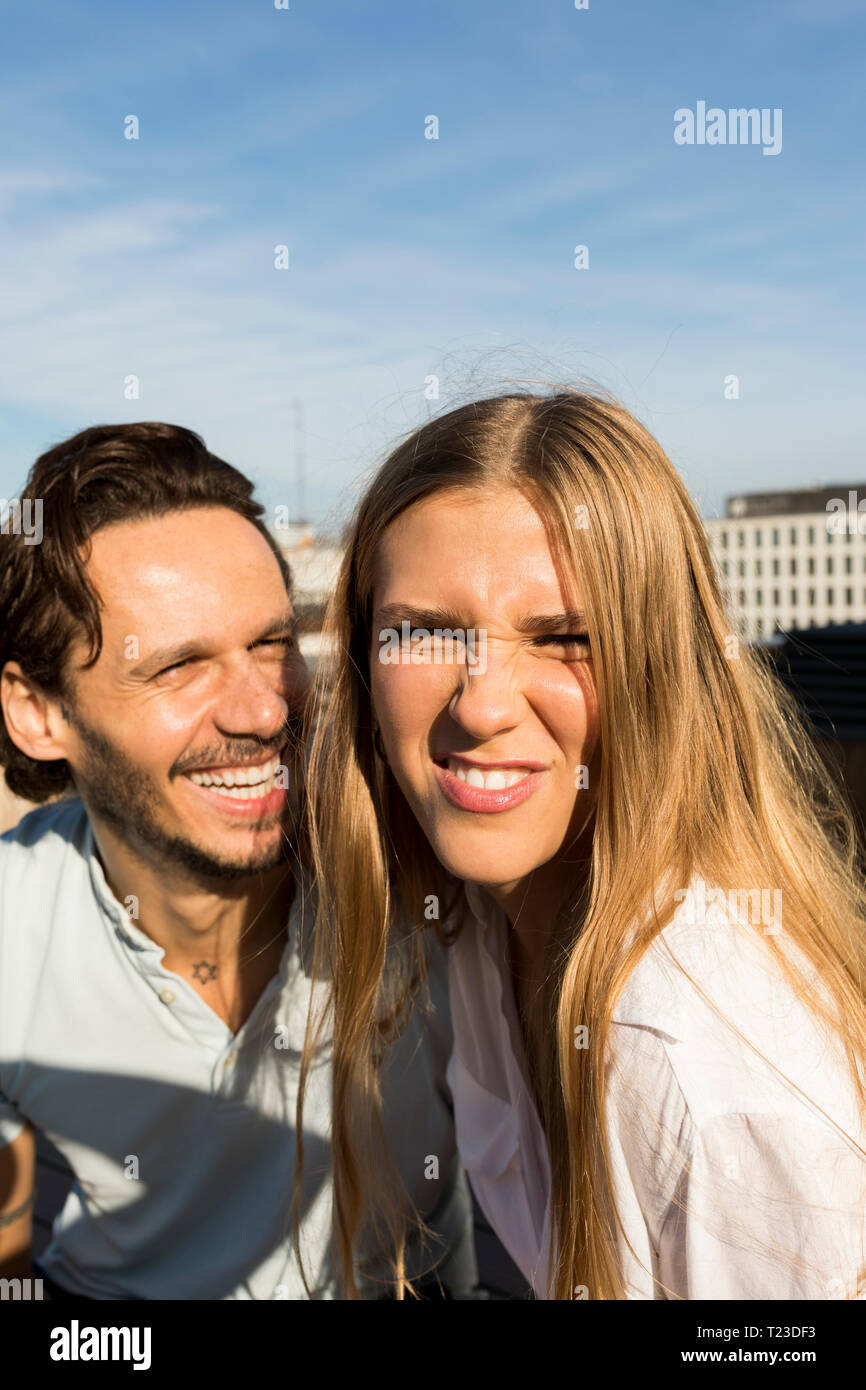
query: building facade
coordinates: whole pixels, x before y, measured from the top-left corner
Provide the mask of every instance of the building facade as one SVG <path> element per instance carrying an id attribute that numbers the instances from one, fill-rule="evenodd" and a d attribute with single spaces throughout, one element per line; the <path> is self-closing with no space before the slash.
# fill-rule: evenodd
<path id="1" fill-rule="evenodd" d="M 727 499 L 726 517 L 705 521 L 705 527 L 726 588 L 732 612 L 739 617 L 742 633 L 749 640 L 766 640 L 779 632 L 866 621 L 866 483 L 853 487 L 849 484 L 792 491 L 740 495 Z"/>

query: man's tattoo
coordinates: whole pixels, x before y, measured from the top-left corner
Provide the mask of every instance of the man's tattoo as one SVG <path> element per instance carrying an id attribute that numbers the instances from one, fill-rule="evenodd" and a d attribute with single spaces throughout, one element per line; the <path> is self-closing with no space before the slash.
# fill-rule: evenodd
<path id="1" fill-rule="evenodd" d="M 203 983 L 216 979 L 217 975 L 217 965 L 205 961 L 201 961 L 194 964 L 192 973 L 194 978 Z"/>
<path id="2" fill-rule="evenodd" d="M 12 1211 L 4 1214 L 0 1214 L 0 1228 L 8 1226 L 12 1224 L 27 1212 L 32 1206 L 34 1202 L 35 1192 L 32 1192 L 28 1198 L 18 1207 Z"/>

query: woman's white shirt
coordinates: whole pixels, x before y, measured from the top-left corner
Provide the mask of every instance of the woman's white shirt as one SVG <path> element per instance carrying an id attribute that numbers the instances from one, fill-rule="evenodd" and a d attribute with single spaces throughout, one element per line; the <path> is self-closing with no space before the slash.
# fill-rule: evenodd
<path id="1" fill-rule="evenodd" d="M 859 1279 L 866 1265 L 866 1139 L 846 1064 L 764 947 L 762 930 L 713 903 L 695 919 L 691 895 L 633 970 L 615 1009 L 606 1051 L 606 1127 L 614 1197 L 622 1226 L 620 1256 L 628 1299 L 830 1299 L 865 1296 Z M 523 1046 L 508 966 L 506 916 L 479 885 L 465 884 L 469 914 L 450 952 L 449 983 L 455 1044 L 447 1075 L 454 1099 L 458 1147 L 478 1200 L 491 1226 L 538 1296 L 544 1298 L 551 1223 L 549 1162 L 546 1141 L 526 1078 Z M 574 1044 L 592 1047 L 592 1037 L 580 1032 Z M 592 1289 L 577 1288 L 574 1297 L 594 1298 Z M 784 929 L 775 937 L 784 950 Z"/>

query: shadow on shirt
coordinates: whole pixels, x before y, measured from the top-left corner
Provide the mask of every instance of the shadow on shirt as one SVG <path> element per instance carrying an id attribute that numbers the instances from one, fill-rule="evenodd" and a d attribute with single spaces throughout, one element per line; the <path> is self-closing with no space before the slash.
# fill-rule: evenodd
<path id="1" fill-rule="evenodd" d="M 295 1157 L 295 1130 L 236 1100 L 213 1104 L 210 1121 L 216 1138 L 224 1125 L 241 1126 L 251 1159 L 256 1152 L 273 1155 L 262 1164 L 261 1189 L 272 1192 L 273 1220 L 262 1221 L 262 1234 L 243 1256 L 238 1250 L 238 1235 L 262 1216 L 249 1199 L 244 1210 L 232 1199 L 237 1163 L 207 1166 L 208 1125 L 201 1126 L 200 1093 L 147 1078 L 80 1072 L 27 1061 L 28 1091 L 38 1097 L 27 1113 L 37 1135 L 36 1186 L 32 1255 L 38 1261 L 52 1248 L 52 1228 L 61 1211 L 65 1214 L 59 1249 L 74 1263 L 75 1246 L 86 1225 L 88 1247 L 104 1245 L 105 1259 L 91 1258 L 79 1269 L 90 1299 L 134 1299 L 139 1296 L 124 1291 L 124 1249 L 134 1244 L 136 1265 L 164 1263 L 172 1289 L 163 1298 L 217 1300 L 232 1296 L 282 1245 L 286 1248 L 292 1298 L 305 1298 L 291 1249 L 290 1220 Z M 422 1250 L 416 1238 L 410 1241 L 410 1270 L 421 1270 L 428 1290 L 431 1266 L 438 1297 L 472 1298 L 477 1281 L 471 1235 L 471 1206 L 465 1176 L 456 1159 L 431 1189 L 428 1224 L 439 1235 L 438 1216 L 448 1210 L 451 1230 L 460 1225 L 468 1236 Z M 146 1181 L 129 1178 L 130 1201 L 117 1206 L 117 1171 L 122 1173 L 129 1156 L 137 1155 L 143 1171 L 159 1140 L 153 1134 L 136 1131 L 136 1096 L 148 1116 L 158 1107 L 172 1146 L 195 1154 L 190 1164 L 179 1163 L 173 1175 L 160 1226 L 135 1234 L 133 1209 L 148 1198 Z M 315 1202 L 324 1197 L 330 1169 L 329 1140 L 309 1130 L 304 1136 L 304 1180 L 300 1197 L 301 1232 Z M 91 1117 L 95 1108 L 117 1117 L 118 1151 L 93 1161 L 93 1172 L 79 1181 L 62 1150 L 71 1144 L 93 1148 Z M 308 1235 L 307 1274 L 313 1297 L 333 1297 L 333 1267 L 325 1249 Z M 52 1096 L 70 1089 L 88 1099 L 62 1134 L 51 1124 Z M 111 1181 L 100 1191 L 99 1170 L 107 1161 L 117 1167 Z M 362 1297 L 376 1299 L 380 1287 L 367 1280 Z M 208 1234 L 199 1259 L 195 1259 L 195 1244 L 202 1230 Z M 383 1263 L 371 1265 L 372 1278 L 385 1277 Z M 51 1278 L 63 1285 L 57 1266 L 49 1267 Z M 0 1260 L 0 1279 L 7 1274 Z"/>

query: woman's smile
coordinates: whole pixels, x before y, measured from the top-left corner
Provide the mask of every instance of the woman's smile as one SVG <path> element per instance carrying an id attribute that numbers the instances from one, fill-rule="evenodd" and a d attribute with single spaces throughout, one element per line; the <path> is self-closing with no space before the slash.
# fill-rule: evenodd
<path id="1" fill-rule="evenodd" d="M 482 762 L 456 756 L 451 756 L 434 762 L 435 774 L 444 795 L 454 806 L 466 811 L 486 813 L 506 811 L 518 806 L 530 798 L 538 788 L 546 772 L 544 765 L 518 760 Z"/>

